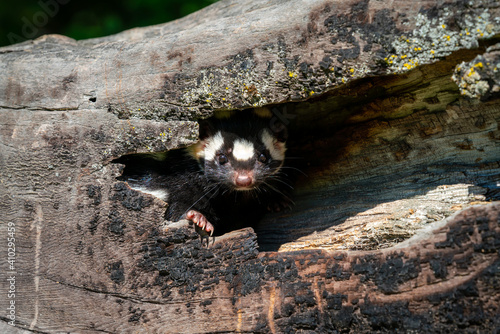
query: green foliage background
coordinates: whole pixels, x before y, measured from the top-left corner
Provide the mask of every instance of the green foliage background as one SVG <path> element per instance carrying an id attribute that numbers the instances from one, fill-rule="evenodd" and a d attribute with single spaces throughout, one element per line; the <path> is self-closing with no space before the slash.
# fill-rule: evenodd
<path id="1" fill-rule="evenodd" d="M 68 36 L 77 40 L 105 36 L 117 33 L 127 29 L 163 23 L 185 16 L 217 1 L 216 0 L 108 0 L 10 0 L 0 1 L 0 46 L 35 38 L 45 34 L 50 34 L 54 33 Z"/>

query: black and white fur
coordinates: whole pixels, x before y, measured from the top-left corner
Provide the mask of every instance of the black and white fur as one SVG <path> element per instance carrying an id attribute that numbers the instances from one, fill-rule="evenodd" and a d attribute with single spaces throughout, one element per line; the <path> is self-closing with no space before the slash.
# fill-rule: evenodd
<path id="1" fill-rule="evenodd" d="M 168 152 L 166 159 L 162 161 L 156 161 L 149 164 L 150 170 L 138 178 L 135 171 L 124 171 L 124 177 L 133 188 L 154 195 L 169 203 L 165 216 L 167 220 L 175 221 L 185 218 L 193 222 L 202 237 L 214 234 L 219 235 L 235 229 L 250 225 L 261 217 L 266 210 L 278 211 L 292 207 L 292 203 L 289 194 L 292 187 L 282 168 L 285 160 L 287 132 L 284 126 L 271 117 L 270 113 L 260 112 L 237 112 L 200 123 L 200 141 L 194 146 L 175 152 Z"/>

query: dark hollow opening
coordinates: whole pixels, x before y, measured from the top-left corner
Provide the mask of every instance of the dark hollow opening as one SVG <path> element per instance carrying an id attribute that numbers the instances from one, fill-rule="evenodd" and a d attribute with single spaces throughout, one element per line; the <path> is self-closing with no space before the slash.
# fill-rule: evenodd
<path id="1" fill-rule="evenodd" d="M 260 251 L 275 251 L 287 243 L 303 240 L 326 239 L 339 231 L 339 226 L 347 224 L 350 219 L 382 204 L 423 196 L 443 186 L 466 184 L 465 200 L 477 198 L 487 200 L 500 199 L 497 177 L 500 171 L 493 139 L 498 128 L 493 107 L 485 103 L 479 111 L 474 103 L 461 98 L 458 87 L 450 79 L 457 64 L 473 58 L 479 51 L 470 50 L 450 56 L 435 64 L 422 66 L 405 74 L 357 80 L 307 101 L 270 106 L 288 116 L 287 164 L 301 171 L 295 174 L 293 198 L 295 204 L 292 210 L 267 214 L 253 226 L 257 234 Z M 126 164 L 123 178 L 146 165 L 155 164 L 165 153 L 161 152 L 155 155 L 130 154 L 114 161 Z M 406 233 L 390 234 L 367 241 L 361 248 L 371 249 L 391 246 L 410 236 Z M 474 134 L 460 122 L 461 117 L 467 117 L 467 122 L 473 124 Z M 436 212 L 437 219 L 450 215 L 451 211 Z M 352 245 L 347 249 L 359 249 Z M 429 218 L 422 224 L 433 221 Z"/>

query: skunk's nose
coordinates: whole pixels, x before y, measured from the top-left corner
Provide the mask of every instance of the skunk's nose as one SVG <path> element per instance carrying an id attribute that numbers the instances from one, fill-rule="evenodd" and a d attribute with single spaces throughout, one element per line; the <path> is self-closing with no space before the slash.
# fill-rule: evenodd
<path id="1" fill-rule="evenodd" d="M 237 187 L 246 188 L 248 188 L 252 186 L 254 182 L 253 176 L 251 172 L 236 172 L 235 178 L 234 182 Z"/>

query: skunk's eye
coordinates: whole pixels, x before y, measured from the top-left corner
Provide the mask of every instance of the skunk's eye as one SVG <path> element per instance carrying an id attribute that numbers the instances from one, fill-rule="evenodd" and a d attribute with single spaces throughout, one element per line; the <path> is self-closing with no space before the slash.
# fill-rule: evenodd
<path id="1" fill-rule="evenodd" d="M 228 162 L 228 160 L 227 156 L 223 154 L 219 154 L 218 157 L 218 161 L 220 165 L 222 165 Z"/>
<path id="2" fill-rule="evenodd" d="M 267 156 L 263 153 L 261 153 L 258 158 L 259 162 L 264 163 L 266 163 L 268 160 Z"/>

